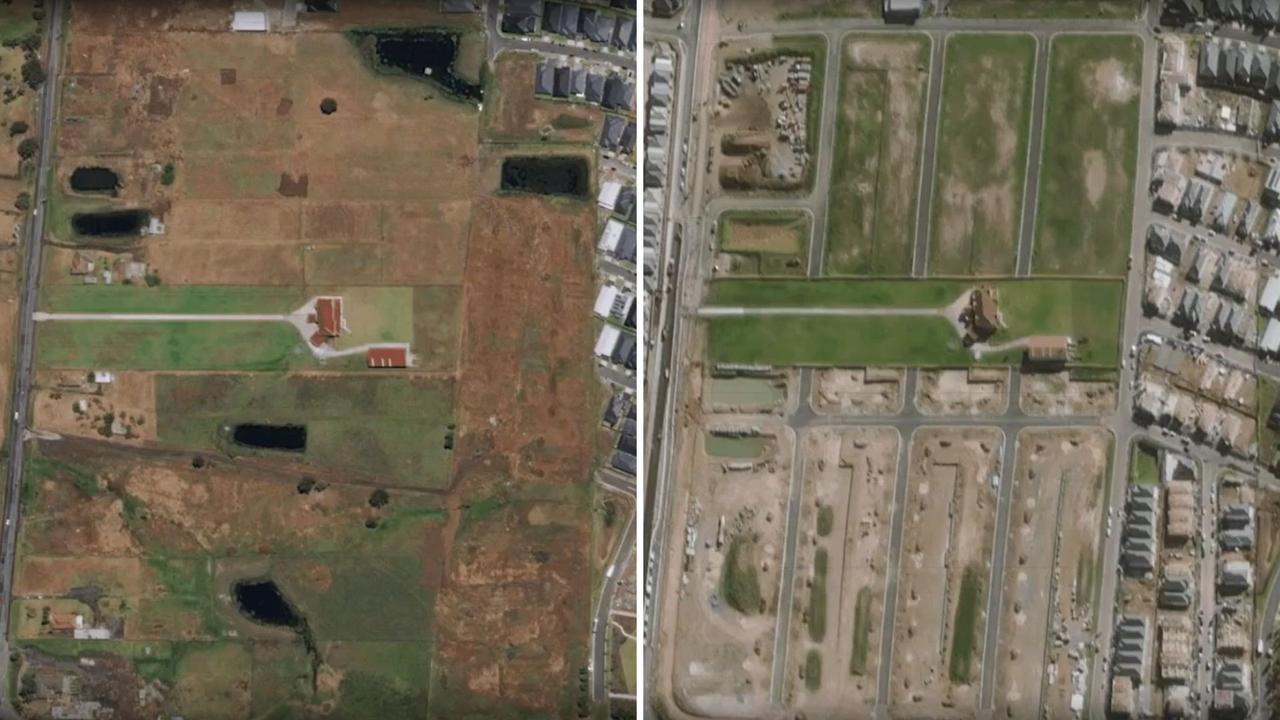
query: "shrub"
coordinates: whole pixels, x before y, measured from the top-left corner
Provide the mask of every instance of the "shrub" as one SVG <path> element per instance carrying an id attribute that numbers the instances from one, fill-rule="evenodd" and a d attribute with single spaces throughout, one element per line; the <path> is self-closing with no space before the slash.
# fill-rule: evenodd
<path id="1" fill-rule="evenodd" d="M 23 159 L 29 159 L 35 156 L 40 147 L 39 141 L 34 138 L 26 138 L 19 143 L 18 148 L 19 156 Z"/>
<path id="2" fill-rule="evenodd" d="M 30 129 L 26 122 L 19 120 L 10 124 L 9 129 L 9 135 L 12 137 L 24 134 Z"/>
<path id="3" fill-rule="evenodd" d="M 337 104 L 336 100 L 330 97 L 326 97 L 321 101 L 320 108 L 321 112 L 327 115 L 332 114 L 337 111 Z"/>
<path id="4" fill-rule="evenodd" d="M 35 58 L 30 58 L 22 65 L 21 70 L 22 77 L 25 83 L 34 89 L 39 87 L 45 82 L 46 76 L 45 71 L 39 59 Z"/>
<path id="5" fill-rule="evenodd" d="M 377 489 L 371 493 L 368 502 L 371 507 L 376 508 L 380 508 L 388 504 L 390 498 L 388 493 L 382 489 Z"/>
<path id="6" fill-rule="evenodd" d="M 14 205 L 18 210 L 23 211 L 29 210 L 31 206 L 31 198 L 30 194 L 26 192 L 22 192 L 15 199 Z"/>
<path id="7" fill-rule="evenodd" d="M 144 277 L 144 281 L 147 287 L 155 287 L 161 284 L 161 278 L 156 272 L 146 273 Z"/>
<path id="8" fill-rule="evenodd" d="M 163 167 L 161 179 L 162 184 L 166 186 L 172 185 L 176 176 L 176 169 L 173 163 L 169 162 L 164 165 Z"/>

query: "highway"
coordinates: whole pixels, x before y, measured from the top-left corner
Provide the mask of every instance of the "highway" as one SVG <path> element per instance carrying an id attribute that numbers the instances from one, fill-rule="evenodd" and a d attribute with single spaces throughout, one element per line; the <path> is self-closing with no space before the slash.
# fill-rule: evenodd
<path id="1" fill-rule="evenodd" d="M 8 633 L 10 626 L 10 590 L 13 584 L 20 513 L 19 501 L 25 450 L 23 436 L 27 421 L 31 386 L 34 331 L 34 310 L 36 306 L 45 215 L 40 212 L 45 206 L 51 154 L 55 139 L 56 101 L 61 59 L 63 0 L 51 0 L 48 4 L 45 68 L 47 78 L 41 89 L 39 106 L 40 144 L 32 209 L 27 223 L 22 254 L 22 272 L 18 306 L 17 360 L 15 365 L 11 406 L 13 413 L 6 438 L 8 461 L 4 499 L 3 545 L 0 552 L 0 628 L 4 628 L 0 658 L 9 656 Z M 8 687 L 9 662 L 0 660 L 0 687 Z M 7 717 L 16 716 L 5 692 L 0 712 Z"/>

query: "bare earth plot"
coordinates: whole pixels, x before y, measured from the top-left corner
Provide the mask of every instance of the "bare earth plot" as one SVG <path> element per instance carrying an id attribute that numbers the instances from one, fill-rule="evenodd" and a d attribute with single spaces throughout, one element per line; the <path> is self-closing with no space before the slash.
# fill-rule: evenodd
<path id="1" fill-rule="evenodd" d="M 931 43 L 923 34 L 852 35 L 843 47 L 832 176 L 829 191 L 829 213 L 826 231 L 826 272 L 833 275 L 908 275 L 911 269 L 922 136 Z"/>
<path id="2" fill-rule="evenodd" d="M 811 403 L 816 413 L 827 415 L 890 415 L 899 413 L 903 407 L 902 388 L 905 372 L 900 368 L 820 368 L 813 371 L 813 394 Z"/>
<path id="3" fill-rule="evenodd" d="M 779 3 L 775 0 L 742 0 L 738 2 L 724 2 L 719 4 L 721 19 L 725 25 L 735 25 L 742 20 L 749 23 L 778 19 L 782 20 L 816 17 L 870 17 L 879 15 L 879 4 L 870 0 L 790 0 L 785 3 Z"/>
<path id="4" fill-rule="evenodd" d="M 1006 18 L 1011 19 L 1034 18 L 1100 18 L 1131 19 L 1138 15 L 1140 3 L 1135 0 L 951 0 L 948 4 L 948 11 L 952 16 L 970 18 Z"/>
<path id="5" fill-rule="evenodd" d="M 683 640 L 675 645 L 670 694 L 684 712 L 715 717 L 757 717 L 768 707 L 787 493 L 790 482 L 794 440 L 790 430 L 780 423 L 747 416 L 719 415 L 709 418 L 706 432 L 697 433 L 689 483 L 691 501 L 677 514 L 680 535 L 692 528 L 692 543 L 672 542 L 671 549 L 680 587 L 674 609 L 674 633 Z M 760 427 L 762 436 L 735 439 L 715 436 L 710 431 L 721 426 L 741 426 L 748 423 Z M 693 556 L 684 554 L 691 544 Z"/>
<path id="6" fill-rule="evenodd" d="M 1003 413 L 1008 403 L 1009 370 L 1001 368 L 972 368 L 945 370 L 921 370 L 918 375 L 916 398 L 916 405 L 923 413 L 931 415 L 993 415 Z"/>
<path id="7" fill-rule="evenodd" d="M 715 259 L 715 275 L 744 276 L 805 276 L 807 269 L 808 251 L 812 226 L 811 215 L 802 211 L 769 210 L 765 211 L 727 211 L 720 216 L 717 229 L 719 253 Z"/>
<path id="8" fill-rule="evenodd" d="M 874 703 L 879 665 L 885 577 L 890 536 L 890 513 L 898 459 L 899 434 L 892 428 L 837 429 L 808 430 L 801 438 L 804 467 L 800 537 L 793 608 L 797 616 L 789 646 L 788 705 L 811 717 L 870 714 Z M 808 677 L 814 653 L 820 660 L 821 680 Z"/>
<path id="9" fill-rule="evenodd" d="M 1062 430 L 1026 430 L 1019 435 L 1009 541 L 1001 606 L 1002 612 L 997 661 L 995 701 L 998 716 L 1036 717 L 1043 706 L 1050 717 L 1068 716 L 1074 666 L 1067 649 L 1056 643 L 1046 647 L 1054 634 L 1065 627 L 1073 642 L 1085 638 L 1084 623 L 1092 623 L 1094 595 L 1104 569 L 1098 567 L 1103 495 L 1110 450 L 1110 436 L 1102 429 L 1070 429 Z"/>
<path id="10" fill-rule="evenodd" d="M 1062 35 L 1052 39 L 1034 248 L 1033 272 L 1040 274 L 1120 275 L 1124 270 L 1130 241 L 1141 71 L 1141 42 L 1132 35 Z"/>
<path id="11" fill-rule="evenodd" d="M 1020 405 L 1023 411 L 1029 415 L 1108 415 L 1115 410 L 1117 386 L 1115 379 L 1073 379 L 1068 371 L 1052 373 L 1024 373 L 1022 379 Z"/>
<path id="12" fill-rule="evenodd" d="M 975 713 L 982 658 L 981 640 L 985 624 L 982 614 L 985 603 L 997 497 L 989 480 L 998 459 L 1001 437 L 995 428 L 952 429 L 928 428 L 917 430 L 912 438 L 900 564 L 891 678 L 890 716 L 901 718 L 971 717 Z"/>
<path id="13" fill-rule="evenodd" d="M 957 34 L 947 37 L 935 188 L 932 214 L 928 269 L 933 275 L 1011 275 L 1015 268 L 1025 172 L 1035 41 L 1029 34 Z"/>

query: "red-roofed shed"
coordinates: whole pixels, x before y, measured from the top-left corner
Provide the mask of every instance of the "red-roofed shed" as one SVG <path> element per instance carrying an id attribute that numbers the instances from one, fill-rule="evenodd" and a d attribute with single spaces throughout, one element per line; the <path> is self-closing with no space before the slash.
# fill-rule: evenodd
<path id="1" fill-rule="evenodd" d="M 375 347 L 367 350 L 366 359 L 368 368 L 405 368 L 408 364 L 408 350 L 404 347 Z"/>
<path id="2" fill-rule="evenodd" d="M 338 297 L 326 297 L 317 299 L 315 307 L 317 322 L 321 333 L 328 337 L 336 337 L 340 335 L 342 322 L 342 299 Z"/>

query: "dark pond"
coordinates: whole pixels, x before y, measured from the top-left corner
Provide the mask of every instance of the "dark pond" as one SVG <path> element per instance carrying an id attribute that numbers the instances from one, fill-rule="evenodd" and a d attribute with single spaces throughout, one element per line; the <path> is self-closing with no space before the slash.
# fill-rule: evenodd
<path id="1" fill-rule="evenodd" d="M 241 424 L 234 427 L 233 432 L 233 441 L 239 444 L 256 448 L 301 452 L 306 448 L 307 433 L 305 425 L 285 425 Z"/>
<path id="2" fill-rule="evenodd" d="M 79 167 L 74 170 L 69 179 L 72 190 L 79 192 L 94 192 L 114 194 L 120 185 L 119 177 L 114 171 L 103 167 Z"/>
<path id="3" fill-rule="evenodd" d="M 453 65 L 458 49 L 458 36 L 453 32 L 442 30 L 420 30 L 375 31 L 365 36 L 373 39 L 376 58 L 380 64 L 401 70 L 414 77 L 428 77 L 449 93 L 458 97 L 479 102 L 483 97 L 483 87 L 467 82 L 454 74 Z"/>
<path id="4" fill-rule="evenodd" d="M 586 197 L 588 193 L 588 165 L 586 159 L 578 156 L 532 156 L 528 157 L 509 157 L 503 160 L 501 179 L 501 190 L 576 197 Z"/>
<path id="5" fill-rule="evenodd" d="M 237 582 L 232 589 L 238 607 L 244 615 L 255 621 L 264 624 L 298 629 L 302 624 L 302 619 L 293 609 L 273 581 L 267 580 L 248 580 Z"/>
<path id="6" fill-rule="evenodd" d="M 75 214 L 72 219 L 73 230 L 80 235 L 107 237 L 137 235 L 149 221 L 150 213 L 144 209 L 127 210 L 81 213 Z"/>

